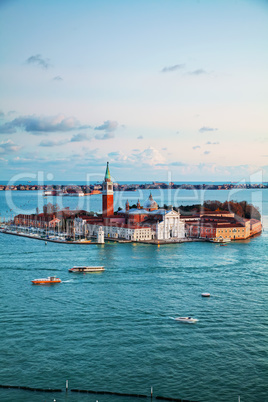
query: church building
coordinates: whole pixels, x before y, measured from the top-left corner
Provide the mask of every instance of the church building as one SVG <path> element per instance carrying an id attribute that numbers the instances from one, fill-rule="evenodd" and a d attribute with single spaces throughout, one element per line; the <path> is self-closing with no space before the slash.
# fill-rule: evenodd
<path id="1" fill-rule="evenodd" d="M 91 236 L 97 236 L 101 226 L 104 233 L 104 238 L 123 239 L 133 241 L 170 240 L 177 240 L 185 237 L 184 221 L 180 219 L 180 214 L 174 210 L 159 209 L 151 194 L 142 207 L 138 200 L 137 208 L 129 208 L 129 202 L 127 201 L 124 209 L 114 214 L 113 183 L 111 177 L 109 166 L 109 162 L 107 162 L 106 172 L 104 177 L 102 197 L 102 217 L 85 217 L 85 219 L 77 218 L 75 221 L 75 232 Z"/>

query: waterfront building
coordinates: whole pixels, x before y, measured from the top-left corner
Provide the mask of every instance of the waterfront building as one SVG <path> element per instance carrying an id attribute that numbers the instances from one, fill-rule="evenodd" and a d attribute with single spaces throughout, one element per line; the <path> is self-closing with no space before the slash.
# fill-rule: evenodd
<path id="1" fill-rule="evenodd" d="M 239 217 L 235 217 L 235 213 L 222 211 L 210 213 L 210 212 L 204 212 L 198 216 L 192 217 L 191 218 L 185 217 L 185 225 L 186 237 L 207 239 L 214 238 L 221 238 L 233 240 L 244 240 L 262 231 L 262 226 L 261 222 L 255 219 L 247 219 Z"/>
<path id="2" fill-rule="evenodd" d="M 142 207 L 138 200 L 137 207 L 130 209 L 128 199 L 124 209 L 114 213 L 113 194 L 113 186 L 108 161 L 103 183 L 102 208 L 102 218 L 90 217 L 83 218 L 79 217 L 74 220 L 75 233 L 80 234 L 87 234 L 90 236 L 98 236 L 99 227 L 101 226 L 104 232 L 104 236 L 107 238 L 122 239 L 134 241 L 169 240 L 178 240 L 185 237 L 184 222 L 180 218 L 180 214 L 173 210 L 168 211 L 164 209 L 159 209 L 157 204 L 151 194 Z"/>
<path id="3" fill-rule="evenodd" d="M 67 232 L 72 235 L 74 231 L 74 219 L 81 217 L 80 219 L 81 221 L 87 217 L 92 215 L 88 211 L 82 210 L 69 210 L 69 208 L 65 208 L 64 210 L 59 210 L 58 204 L 54 205 L 50 203 L 43 206 L 43 212 L 34 214 L 20 214 L 14 217 L 14 223 L 16 226 L 31 227 L 41 229 L 45 229 L 52 228 L 61 231 Z"/>
<path id="4" fill-rule="evenodd" d="M 170 210 L 172 211 L 167 211 L 167 213 L 163 215 L 163 220 L 157 224 L 156 229 L 156 235 L 157 239 L 166 240 L 166 239 L 175 238 L 181 239 L 185 237 L 185 225 L 184 221 L 180 219 L 180 214 L 174 210 Z"/>
<path id="5" fill-rule="evenodd" d="M 104 224 L 100 223 L 96 223 L 92 224 L 91 222 L 85 224 L 85 229 L 88 233 L 89 236 L 98 236 L 99 230 L 100 225 L 101 225 L 105 238 L 118 239 L 123 239 L 133 241 L 141 241 L 152 240 L 153 237 L 151 228 L 146 228 L 134 225 L 122 223 L 108 223 Z"/>

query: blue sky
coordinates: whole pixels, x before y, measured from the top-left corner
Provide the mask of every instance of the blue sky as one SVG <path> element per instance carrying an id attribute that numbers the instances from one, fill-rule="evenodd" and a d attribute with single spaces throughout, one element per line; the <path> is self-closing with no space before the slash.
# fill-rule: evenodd
<path id="1" fill-rule="evenodd" d="M 117 180 L 157 180 L 190 181 L 249 180 L 256 172 L 268 182 L 268 115 L 267 110 L 268 88 L 268 2 L 263 0 L 157 0 L 153 1 L 27 0 L 1 0 L 0 5 L 0 98 L 0 179 L 5 180 L 41 171 L 57 180 L 84 180 L 88 174 L 104 172 L 106 161 L 110 161 L 112 173 Z"/>

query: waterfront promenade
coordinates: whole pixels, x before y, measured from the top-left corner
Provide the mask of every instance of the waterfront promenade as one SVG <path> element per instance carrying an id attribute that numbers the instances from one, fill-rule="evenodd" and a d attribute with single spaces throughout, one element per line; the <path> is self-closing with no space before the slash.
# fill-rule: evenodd
<path id="1" fill-rule="evenodd" d="M 97 244 L 102 245 L 102 243 L 99 243 L 94 239 L 85 241 L 81 240 L 74 240 L 58 239 L 46 237 L 42 237 L 37 234 L 31 233 L 33 234 L 20 233 L 15 230 L 10 230 L 6 228 L 0 227 L 0 232 L 4 234 L 17 236 L 29 238 L 31 239 L 62 244 L 90 245 L 94 245 Z M 147 241 L 136 241 L 135 243 L 145 244 L 158 245 L 172 244 L 190 242 L 199 242 L 210 241 L 206 239 L 190 238 L 185 238 L 183 239 L 157 240 L 156 239 Z M 131 243 L 131 240 L 111 238 L 106 237 L 105 240 L 106 241 L 121 243 Z"/>

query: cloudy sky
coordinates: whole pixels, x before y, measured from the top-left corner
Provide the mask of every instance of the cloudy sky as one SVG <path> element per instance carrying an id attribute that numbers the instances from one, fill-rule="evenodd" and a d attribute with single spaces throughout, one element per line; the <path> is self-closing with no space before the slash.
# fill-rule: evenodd
<path id="1" fill-rule="evenodd" d="M 26 176 L 41 171 L 57 180 L 85 180 L 87 174 L 104 173 L 106 161 L 110 161 L 112 175 L 118 180 L 224 181 L 249 179 L 255 172 L 262 172 L 264 181 L 268 181 L 268 51 L 268 1 L 263 0 L 70 0 L 0 0 L 0 160 L 1 180 L 8 180 L 17 175 Z"/>

